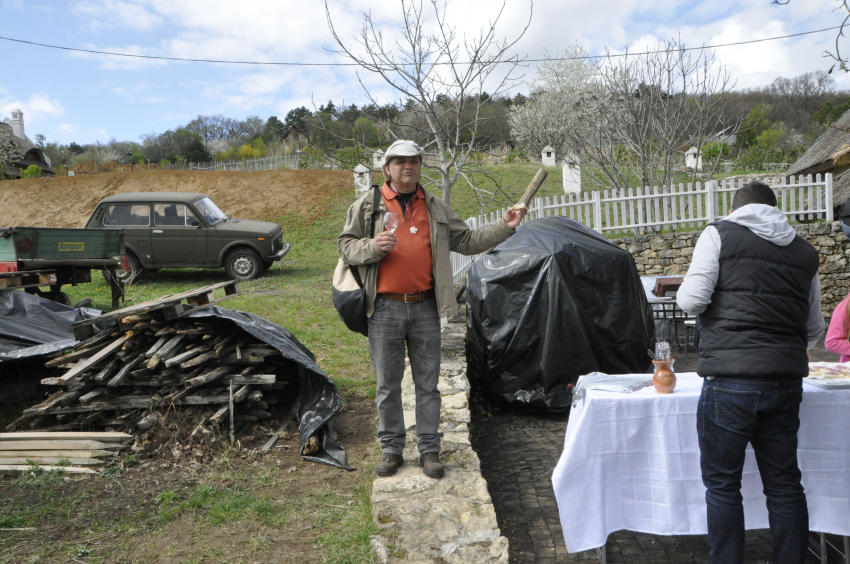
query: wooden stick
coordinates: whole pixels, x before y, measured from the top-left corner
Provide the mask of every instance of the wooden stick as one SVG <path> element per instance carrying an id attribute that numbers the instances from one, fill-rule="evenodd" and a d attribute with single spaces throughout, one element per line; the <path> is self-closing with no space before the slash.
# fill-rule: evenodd
<path id="1" fill-rule="evenodd" d="M 539 169 L 524 192 L 518 203 L 521 203 L 528 207 L 540 187 L 549 174 L 543 169 Z M 466 285 L 467 272 L 462 277 L 455 287 L 455 296 L 458 300 Z M 487 255 L 491 253 L 493 249 L 492 248 L 478 255 L 478 257 Z"/>
<path id="2" fill-rule="evenodd" d="M 194 358 L 180 364 L 180 369 L 188 369 L 201 364 L 214 358 L 216 353 L 212 351 L 205 352 Z"/>
<path id="3" fill-rule="evenodd" d="M 155 353 L 161 349 L 168 340 L 170 336 L 164 335 L 146 352 L 146 358 L 151 358 Z"/>
<path id="4" fill-rule="evenodd" d="M 127 335 L 122 336 L 92 356 L 80 362 L 72 369 L 59 379 L 60 385 L 65 385 L 87 369 L 111 354 L 123 345 L 127 339 Z"/>
<path id="5" fill-rule="evenodd" d="M 90 356 L 95 352 L 105 347 L 108 343 L 101 342 L 84 349 L 76 350 L 76 351 L 51 360 L 45 363 L 45 367 L 49 368 L 58 366 Z"/>
<path id="6" fill-rule="evenodd" d="M 203 355 L 203 353 L 212 352 L 212 356 L 210 358 L 215 354 L 208 345 L 199 345 L 173 357 L 165 361 L 165 366 L 170 367 L 174 365 L 180 364 L 199 355 Z M 182 368 L 186 368 L 187 366 L 180 365 Z"/>
<path id="7" fill-rule="evenodd" d="M 225 405 L 216 412 L 210 419 L 210 423 L 219 424 L 221 423 L 225 416 L 229 413 L 230 409 L 229 410 L 229 405 Z"/>
<path id="8" fill-rule="evenodd" d="M 116 374 L 106 385 L 111 388 L 120 385 L 130 371 L 144 360 L 144 354 L 140 354 L 131 361 L 120 369 Z"/>
<path id="9" fill-rule="evenodd" d="M 44 466 L 40 469 L 47 471 L 58 470 L 70 474 L 87 474 L 98 475 L 97 471 L 87 468 L 83 468 L 72 466 L 67 467 L 49 466 Z M 28 465 L 0 465 L 0 474 L 5 475 L 18 475 L 32 470 L 32 467 Z"/>
<path id="10" fill-rule="evenodd" d="M 120 432 L 71 432 L 65 433 L 43 432 L 19 432 L 15 433 L 0 433 L 0 441 L 19 440 L 35 440 L 58 439 L 91 440 L 95 440 L 107 442 L 122 442 L 133 439 L 133 435 Z"/>
<path id="11" fill-rule="evenodd" d="M 206 384 L 222 377 L 229 373 L 232 369 L 228 366 L 223 366 L 197 377 L 185 381 L 185 385 L 191 388 Z"/>
<path id="12" fill-rule="evenodd" d="M 93 380 L 97 382 L 101 382 L 111 375 L 119 363 L 119 359 L 114 358 L 98 373 L 94 376 Z"/>

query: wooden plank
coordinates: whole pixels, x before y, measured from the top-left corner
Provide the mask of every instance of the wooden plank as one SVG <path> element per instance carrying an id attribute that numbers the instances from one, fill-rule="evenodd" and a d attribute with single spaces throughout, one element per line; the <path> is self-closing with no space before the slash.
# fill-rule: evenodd
<path id="1" fill-rule="evenodd" d="M 41 466 L 40 469 L 46 471 L 58 470 L 70 474 L 87 474 L 96 475 L 99 473 L 93 469 L 72 466 L 68 467 L 48 466 Z M 31 465 L 2 465 L 0 468 L 0 475 L 18 475 L 32 470 Z"/>
<path id="2" fill-rule="evenodd" d="M 68 407 L 58 408 L 51 409 L 48 413 L 53 414 L 79 413 L 95 411 L 110 411 L 132 409 L 146 409 L 152 407 L 152 405 L 162 405 L 168 403 L 164 401 L 153 401 L 150 397 L 134 396 L 125 396 L 118 398 L 110 399 L 108 403 L 94 402 L 85 406 L 80 404 Z M 190 396 L 178 401 L 174 401 L 173 405 L 177 406 L 186 405 L 209 405 L 229 402 L 229 395 L 217 395 L 213 396 Z"/>
<path id="3" fill-rule="evenodd" d="M 109 345 L 85 360 L 81 361 L 72 369 L 59 379 L 60 385 L 65 385 L 87 369 L 114 352 L 123 345 L 127 338 L 125 334 Z"/>
<path id="4" fill-rule="evenodd" d="M 51 432 L 16 432 L 14 433 L 0 433 L 0 441 L 13 441 L 65 439 L 66 440 L 94 440 L 102 442 L 123 442 L 133 439 L 133 435 L 119 432 L 67 432 L 63 433 Z"/>
<path id="5" fill-rule="evenodd" d="M 108 345 L 106 343 L 101 342 L 84 349 L 79 349 L 74 352 L 65 355 L 51 360 L 45 363 L 45 367 L 49 368 L 58 366 L 90 356 Z"/>
<path id="6" fill-rule="evenodd" d="M 90 458 L 109 457 L 113 456 L 114 452 L 103 450 L 33 450 L 29 451 L 0 451 L 0 457 L 4 458 L 17 457 L 24 457 L 28 458 L 33 457 L 37 458 L 41 457 L 86 458 Z"/>
<path id="7" fill-rule="evenodd" d="M 165 361 L 165 366 L 169 367 L 186 362 L 194 357 L 203 356 L 203 354 L 212 351 L 212 348 L 207 345 L 203 344 L 190 349 L 183 353 L 177 355 Z M 213 356 L 215 354 L 213 350 Z"/>
<path id="8" fill-rule="evenodd" d="M 62 460 L 67 461 L 67 465 L 87 466 L 103 464 L 102 460 L 92 458 L 62 457 L 37 457 L 15 458 L 6 458 L 0 457 L 0 466 L 9 465 L 27 465 L 30 461 L 37 463 L 41 466 L 55 464 L 59 464 Z"/>
<path id="9" fill-rule="evenodd" d="M 78 327 L 90 325 L 111 319 L 121 319 L 130 315 L 153 311 L 176 305 L 184 299 L 208 293 L 220 288 L 225 288 L 225 293 L 227 293 L 227 288 L 236 285 L 236 281 L 228 281 L 191 290 L 177 294 L 162 297 L 144 302 L 107 313 L 98 317 L 79 321 L 73 324 L 72 327 Z"/>
<path id="10" fill-rule="evenodd" d="M 94 440 L 25 440 L 21 441 L 0 441 L 0 451 L 42 450 L 110 450 L 123 448 L 120 444 L 110 443 L 106 443 Z"/>

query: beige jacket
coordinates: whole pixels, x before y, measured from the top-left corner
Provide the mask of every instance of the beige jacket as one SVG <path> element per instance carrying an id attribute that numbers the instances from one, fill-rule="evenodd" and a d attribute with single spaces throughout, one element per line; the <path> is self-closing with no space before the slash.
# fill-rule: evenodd
<path id="1" fill-rule="evenodd" d="M 485 251 L 499 244 L 516 232 L 502 219 L 484 228 L 473 230 L 440 198 L 423 189 L 430 225 L 433 272 L 438 310 L 441 317 L 455 316 L 458 311 L 454 291 L 453 274 L 450 259 L 450 250 L 466 255 L 474 255 Z M 357 266 L 366 291 L 368 305 L 367 316 L 371 317 L 374 310 L 378 267 L 381 259 L 387 254 L 378 249 L 376 239 L 368 239 L 374 194 L 371 189 L 351 205 L 347 213 L 344 231 L 338 236 L 338 252 L 343 261 L 352 266 Z M 384 230 L 385 205 L 381 199 L 380 208 L 381 213 L 376 220 L 375 234 Z"/>

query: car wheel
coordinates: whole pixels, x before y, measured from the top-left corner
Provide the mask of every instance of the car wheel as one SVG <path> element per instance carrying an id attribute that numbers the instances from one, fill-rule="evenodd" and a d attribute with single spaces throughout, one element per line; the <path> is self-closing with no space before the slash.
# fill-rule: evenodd
<path id="1" fill-rule="evenodd" d="M 127 285 L 131 283 L 139 277 L 143 268 L 136 256 L 132 253 L 127 253 L 130 270 L 118 270 L 112 271 L 105 269 L 103 271 L 103 275 L 106 281 L 109 282 L 110 276 L 114 276 L 120 281 Z"/>
<path id="2" fill-rule="evenodd" d="M 225 263 L 225 269 L 227 274 L 231 279 L 243 281 L 247 281 L 259 277 L 262 272 L 263 265 L 260 257 L 254 250 L 247 248 L 239 248 L 228 253 Z"/>

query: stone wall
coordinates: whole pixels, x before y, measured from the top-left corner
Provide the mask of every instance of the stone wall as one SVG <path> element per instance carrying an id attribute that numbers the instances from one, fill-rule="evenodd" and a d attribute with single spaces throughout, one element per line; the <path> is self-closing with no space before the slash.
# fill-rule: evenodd
<path id="1" fill-rule="evenodd" d="M 836 305 L 847 296 L 850 285 L 850 266 L 848 266 L 848 251 L 850 251 L 850 241 L 842 232 L 838 222 L 795 225 L 797 233 L 812 244 L 820 254 L 820 276 L 822 287 L 822 302 L 824 314 L 828 321 Z M 612 241 L 633 255 L 640 276 L 681 275 L 686 274 L 694 248 L 701 231 L 691 232 L 643 235 L 618 239 Z"/>

